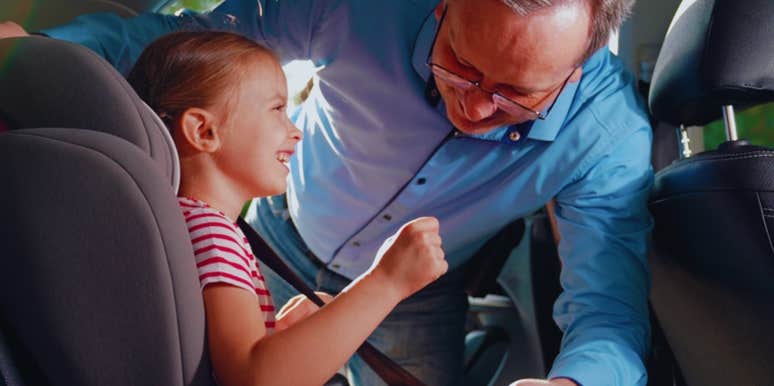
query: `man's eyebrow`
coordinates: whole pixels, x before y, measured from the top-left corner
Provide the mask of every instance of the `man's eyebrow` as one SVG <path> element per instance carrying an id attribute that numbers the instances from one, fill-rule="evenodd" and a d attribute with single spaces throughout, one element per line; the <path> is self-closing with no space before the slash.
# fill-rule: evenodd
<path id="1" fill-rule="evenodd" d="M 477 70 L 478 69 L 474 67 L 476 66 L 471 65 L 470 62 L 460 55 L 458 53 L 454 48 L 450 46 L 452 51 L 457 61 L 458 61 L 464 65 L 470 67 L 471 67 Z"/>

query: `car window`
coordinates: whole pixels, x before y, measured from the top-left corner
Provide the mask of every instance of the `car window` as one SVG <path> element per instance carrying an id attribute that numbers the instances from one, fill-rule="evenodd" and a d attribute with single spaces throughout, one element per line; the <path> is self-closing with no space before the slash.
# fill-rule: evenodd
<path id="1" fill-rule="evenodd" d="M 187 9 L 199 12 L 209 11 L 221 4 L 225 0 L 171 0 L 161 8 L 160 12 L 167 14 L 175 14 Z"/>
<path id="2" fill-rule="evenodd" d="M 774 109 L 774 103 L 770 103 L 753 107 L 746 110 L 735 112 L 738 134 L 739 138 L 749 140 L 753 145 L 773 147 L 774 145 Z M 723 120 L 721 119 L 704 126 L 703 135 L 704 149 L 715 149 L 718 145 L 726 140 Z"/>

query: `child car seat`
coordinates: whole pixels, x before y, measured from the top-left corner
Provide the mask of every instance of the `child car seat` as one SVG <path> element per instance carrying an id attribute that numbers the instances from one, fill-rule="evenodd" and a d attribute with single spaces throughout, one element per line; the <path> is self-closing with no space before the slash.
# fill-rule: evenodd
<path id="1" fill-rule="evenodd" d="M 70 43 L 41 37 L 0 39 L 0 121 L 11 130 L 0 133 L 0 346 L 0 377 L 9 385 L 213 385 L 206 348 L 204 311 L 189 235 L 175 197 L 180 173 L 174 145 L 163 124 L 110 65 L 87 49 Z"/>

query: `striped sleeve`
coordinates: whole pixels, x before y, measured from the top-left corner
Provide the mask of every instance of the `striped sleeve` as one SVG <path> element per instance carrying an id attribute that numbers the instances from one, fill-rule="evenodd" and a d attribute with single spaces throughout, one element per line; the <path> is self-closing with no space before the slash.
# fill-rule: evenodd
<path id="1" fill-rule="evenodd" d="M 252 278 L 252 271 L 250 261 L 251 254 L 243 248 L 239 241 L 241 237 L 233 226 L 226 218 L 219 214 L 211 211 L 194 211 L 185 215 L 193 247 L 202 290 L 207 285 L 213 283 L 224 283 L 245 289 L 252 293 L 257 295 Z"/>

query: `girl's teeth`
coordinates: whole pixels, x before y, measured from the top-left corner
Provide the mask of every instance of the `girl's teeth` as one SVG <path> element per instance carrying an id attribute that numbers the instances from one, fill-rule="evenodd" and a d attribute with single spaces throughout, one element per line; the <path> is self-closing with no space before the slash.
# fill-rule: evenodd
<path id="1" fill-rule="evenodd" d="M 289 155 L 285 153 L 282 153 L 277 155 L 277 159 L 282 163 L 287 164 L 289 161 Z"/>

